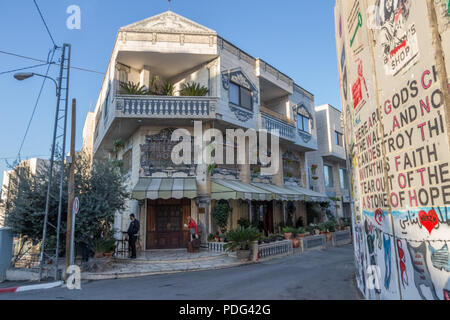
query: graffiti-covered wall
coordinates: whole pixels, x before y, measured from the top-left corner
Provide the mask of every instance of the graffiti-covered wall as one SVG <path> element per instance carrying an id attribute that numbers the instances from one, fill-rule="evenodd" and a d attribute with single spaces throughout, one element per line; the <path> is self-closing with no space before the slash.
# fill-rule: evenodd
<path id="1" fill-rule="evenodd" d="M 367 299 L 417 299 L 450 300 L 450 149 L 449 145 L 450 111 L 450 17 L 449 0 L 336 0 L 335 17 L 337 50 L 342 102 L 344 115 L 348 155 L 352 160 L 352 195 L 355 202 L 353 225 L 358 286 Z"/>

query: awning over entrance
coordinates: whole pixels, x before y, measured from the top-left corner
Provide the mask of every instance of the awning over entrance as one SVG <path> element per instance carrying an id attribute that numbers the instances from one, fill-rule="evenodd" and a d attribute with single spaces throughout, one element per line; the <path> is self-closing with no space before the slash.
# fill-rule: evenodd
<path id="1" fill-rule="evenodd" d="M 288 186 L 287 188 L 303 194 L 305 195 L 305 201 L 316 202 L 326 202 L 330 201 L 329 197 L 327 195 L 303 188 L 299 187 Z"/>
<path id="2" fill-rule="evenodd" d="M 240 181 L 217 179 L 213 179 L 211 185 L 211 199 L 218 200 L 226 200 L 235 199 L 265 201 L 271 201 L 273 197 L 272 193 L 268 191 Z"/>
<path id="3" fill-rule="evenodd" d="M 133 198 L 139 200 L 149 199 L 153 200 L 160 199 L 180 199 L 184 198 L 193 199 L 197 197 L 197 187 L 195 178 L 140 178 L 138 182 L 133 190 L 132 195 Z"/>
<path id="4" fill-rule="evenodd" d="M 279 186 L 271 184 L 257 183 L 252 183 L 253 186 L 263 189 L 270 192 L 274 195 L 274 199 L 276 200 L 289 201 L 300 201 L 305 200 L 305 194 L 294 190 Z"/>

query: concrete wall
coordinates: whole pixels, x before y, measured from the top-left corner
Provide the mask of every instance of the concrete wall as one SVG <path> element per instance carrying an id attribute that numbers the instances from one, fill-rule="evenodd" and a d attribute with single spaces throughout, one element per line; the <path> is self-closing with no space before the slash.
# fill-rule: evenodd
<path id="1" fill-rule="evenodd" d="M 450 206 L 450 170 L 449 123 L 450 93 L 448 89 L 449 24 L 450 18 L 443 8 L 448 3 L 437 0 L 415 1 L 395 1 L 375 0 L 349 1 L 337 0 L 335 11 L 338 63 L 341 83 L 341 93 L 348 149 L 352 156 L 353 178 L 353 193 L 356 208 L 353 223 L 358 286 L 367 299 L 421 299 L 440 300 L 449 299 L 450 285 L 450 266 L 449 262 L 450 228 L 448 213 Z"/>
<path id="2" fill-rule="evenodd" d="M 4 281 L 6 277 L 6 272 L 9 268 L 11 263 L 12 255 L 13 238 L 11 233 L 10 233 L 9 229 L 0 227 L 0 282 Z"/>

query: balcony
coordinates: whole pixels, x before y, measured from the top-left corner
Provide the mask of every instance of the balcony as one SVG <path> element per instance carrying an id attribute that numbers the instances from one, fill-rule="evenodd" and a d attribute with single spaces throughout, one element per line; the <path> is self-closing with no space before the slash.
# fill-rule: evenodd
<path id="1" fill-rule="evenodd" d="M 116 98 L 116 116 L 121 117 L 156 118 L 161 118 L 165 119 L 172 118 L 177 118 L 181 119 L 185 118 L 194 119 L 207 119 L 214 118 L 218 100 L 218 98 L 210 97 L 188 97 L 166 96 L 138 96 L 118 95 Z"/>
<path id="2" fill-rule="evenodd" d="M 279 137 L 291 141 L 296 141 L 296 129 L 295 122 L 282 116 L 277 113 L 273 111 L 268 110 L 267 108 L 261 107 L 261 128 L 266 130 L 270 133 L 274 132 L 274 130 L 279 130 Z"/>

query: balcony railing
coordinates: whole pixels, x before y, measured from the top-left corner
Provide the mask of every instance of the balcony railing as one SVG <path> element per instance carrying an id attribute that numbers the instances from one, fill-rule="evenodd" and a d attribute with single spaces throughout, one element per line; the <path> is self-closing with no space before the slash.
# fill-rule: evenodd
<path id="1" fill-rule="evenodd" d="M 267 114 L 261 113 L 261 127 L 269 132 L 274 132 L 275 130 L 279 130 L 279 136 L 284 139 L 295 141 L 296 139 L 296 127 L 293 125 Z"/>
<path id="2" fill-rule="evenodd" d="M 164 96 L 142 96 L 120 95 L 116 97 L 116 111 L 122 116 L 146 116 L 154 118 L 202 118 L 213 118 L 216 108 L 218 99 L 211 97 L 186 97 Z"/>

